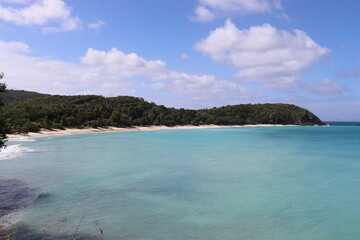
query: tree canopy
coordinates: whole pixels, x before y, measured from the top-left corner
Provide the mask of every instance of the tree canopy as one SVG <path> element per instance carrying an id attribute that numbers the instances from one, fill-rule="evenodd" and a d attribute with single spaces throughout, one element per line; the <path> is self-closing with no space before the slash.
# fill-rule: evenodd
<path id="1" fill-rule="evenodd" d="M 7 103 L 25 100 L 29 99 L 42 97 L 47 96 L 51 96 L 48 94 L 44 94 L 30 91 L 20 90 L 7 90 L 3 93 L 0 93 L 2 101 L 6 104 Z"/>
<path id="2" fill-rule="evenodd" d="M 184 125 L 203 125 L 207 124 L 226 125 L 263 124 L 285 124 L 308 125 L 322 125 L 323 123 L 319 118 L 307 110 L 294 105 L 286 104 L 244 104 L 228 106 L 217 108 L 194 110 L 169 108 L 164 106 L 148 102 L 141 98 L 126 96 L 112 97 L 108 98 L 94 95 L 68 96 L 52 95 L 54 96 L 43 96 L 25 99 L 18 101 L 16 99 L 7 103 L 4 107 L 4 115 L 8 124 L 10 133 L 22 133 L 38 131 L 42 128 L 46 128 L 51 129 L 95 127 L 101 127 L 114 126 L 121 127 L 140 126 L 163 125 L 169 126 Z"/>
<path id="3" fill-rule="evenodd" d="M 3 104 L 0 97 L 0 151 L 2 147 L 3 147 L 6 140 L 6 134 L 8 131 L 6 123 L 6 120 L 2 110 L 2 106 Z M 6 86 L 4 83 L 0 83 L 0 93 L 4 92 L 6 88 Z M 4 76 L 4 74 L 2 73 L 0 73 L 0 81 Z"/>

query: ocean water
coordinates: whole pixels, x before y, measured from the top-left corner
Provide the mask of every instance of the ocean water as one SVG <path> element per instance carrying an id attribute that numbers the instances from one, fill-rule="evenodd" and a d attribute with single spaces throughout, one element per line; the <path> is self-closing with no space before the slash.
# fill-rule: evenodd
<path id="1" fill-rule="evenodd" d="M 27 231 L 23 234 L 48 235 L 58 239 L 74 239 L 74 235 L 88 239 L 155 240 L 354 240 L 360 239 L 360 126 L 332 126 L 327 127 L 274 127 L 174 130 L 95 133 L 36 138 L 9 142 L 7 150 L 0 152 L 0 182 L 13 181 L 11 189 L 17 189 L 13 199 L 26 197 L 19 205 L 19 210 L 13 210 L 6 221 L 17 220 L 16 224 Z M 10 200 L 13 206 L 16 200 Z"/>

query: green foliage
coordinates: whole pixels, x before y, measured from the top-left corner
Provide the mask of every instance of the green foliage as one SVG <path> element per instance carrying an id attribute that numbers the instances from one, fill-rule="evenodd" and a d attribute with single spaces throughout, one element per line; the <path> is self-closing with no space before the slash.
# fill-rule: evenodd
<path id="1" fill-rule="evenodd" d="M 0 90 L 0 97 L 4 103 L 6 103 L 20 101 L 35 98 L 37 98 L 47 96 L 51 96 L 47 94 L 43 94 L 35 92 L 20 90 L 9 90 L 2 92 Z"/>
<path id="2" fill-rule="evenodd" d="M 4 142 L 5 144 L 7 137 L 6 139 L 6 134 L 8 131 L 7 125 L 6 122 L 6 117 L 3 112 L 1 107 L 0 112 L 0 149 L 4 146 Z M 6 87 L 7 86 L 3 83 L 0 83 L 0 93 L 5 91 Z M 0 98 L 0 108 L 3 104 Z"/>
<path id="3" fill-rule="evenodd" d="M 323 125 L 322 121 L 308 110 L 293 105 L 285 104 L 247 104 L 228 106 L 217 108 L 197 110 L 176 109 L 150 103 L 141 98 L 125 96 L 107 98 L 100 96 L 91 95 L 81 96 L 56 96 L 46 96 L 38 98 L 31 98 L 21 101 L 10 102 L 5 105 L 4 110 L 4 115 L 9 126 L 8 131 L 12 133 L 20 133 L 38 131 L 42 128 L 74 128 L 115 126 L 122 127 L 139 126 L 162 125 L 170 126 L 181 125 L 202 125 L 206 124 L 229 125 L 258 124 L 272 124 Z"/>

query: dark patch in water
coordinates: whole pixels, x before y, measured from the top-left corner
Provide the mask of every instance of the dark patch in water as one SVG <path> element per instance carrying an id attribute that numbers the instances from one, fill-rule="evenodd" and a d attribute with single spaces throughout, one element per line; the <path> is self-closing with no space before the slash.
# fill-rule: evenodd
<path id="1" fill-rule="evenodd" d="M 22 181 L 13 179 L 0 179 L 0 217 L 22 210 L 34 203 L 42 203 L 49 200 L 53 195 L 47 193 L 43 193 L 39 194 L 38 190 L 28 187 L 26 183 Z M 30 229 L 25 226 L 20 226 L 14 225 L 9 228 L 4 228 L 0 224 L 0 240 L 7 240 L 11 239 L 22 240 L 89 240 L 101 239 L 98 237 L 102 235 L 102 231 L 100 227 L 96 228 L 96 234 L 93 236 L 83 236 L 79 234 L 55 235 L 50 235 L 45 232 L 41 233 L 36 232 Z"/>
<path id="2" fill-rule="evenodd" d="M 26 185 L 23 181 L 11 179 L 3 180 L 0 179 L 0 217 L 4 216 L 6 215 L 23 209 L 30 205 L 36 198 L 36 191 L 26 186 Z"/>
<path id="3" fill-rule="evenodd" d="M 26 226 L 23 225 L 19 226 L 14 226 L 10 229 L 0 229 L 0 240 L 8 240 L 12 239 L 17 240 L 76 240 L 96 240 L 102 239 L 103 235 L 103 231 L 98 221 L 94 221 L 94 230 L 93 234 L 86 235 L 78 233 L 78 229 L 81 228 L 81 224 L 82 218 L 79 223 L 76 229 L 72 232 L 67 234 L 57 235 L 52 235 L 47 233 L 47 229 L 43 229 L 42 231 L 34 231 Z M 67 222 L 67 219 L 59 219 L 59 222 L 63 223 L 63 224 Z M 56 223 L 54 226 L 55 227 Z"/>
<path id="4" fill-rule="evenodd" d="M 90 240 L 101 239 L 97 237 L 98 238 L 87 236 L 82 236 L 78 234 L 68 235 L 64 236 L 60 236 L 36 233 L 32 231 L 25 227 L 21 227 L 19 228 L 14 228 L 10 230 L 2 231 L 0 228 L 0 240 L 6 239 L 27 240 L 75 240 L 73 239 L 80 240 Z M 11 238 L 6 238 L 7 235 L 11 236 Z"/>
<path id="5" fill-rule="evenodd" d="M 43 193 L 39 194 L 35 201 L 36 204 L 40 204 L 45 202 L 49 200 L 52 196 L 51 194 L 47 193 Z"/>

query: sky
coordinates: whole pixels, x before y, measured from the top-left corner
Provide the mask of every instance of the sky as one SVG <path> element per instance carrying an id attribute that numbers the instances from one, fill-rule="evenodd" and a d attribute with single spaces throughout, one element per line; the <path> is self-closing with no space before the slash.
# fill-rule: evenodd
<path id="1" fill-rule="evenodd" d="M 5 73 L 4 79 L 9 89 L 22 89 L 44 93 L 69 95 L 92 94 L 107 96 L 127 95 L 141 97 L 148 101 L 167 106 L 195 109 L 246 103 L 291 103 L 308 109 L 326 121 L 360 121 L 360 1 L 354 0 L 159 0 L 0 0 L 0 71 Z"/>

